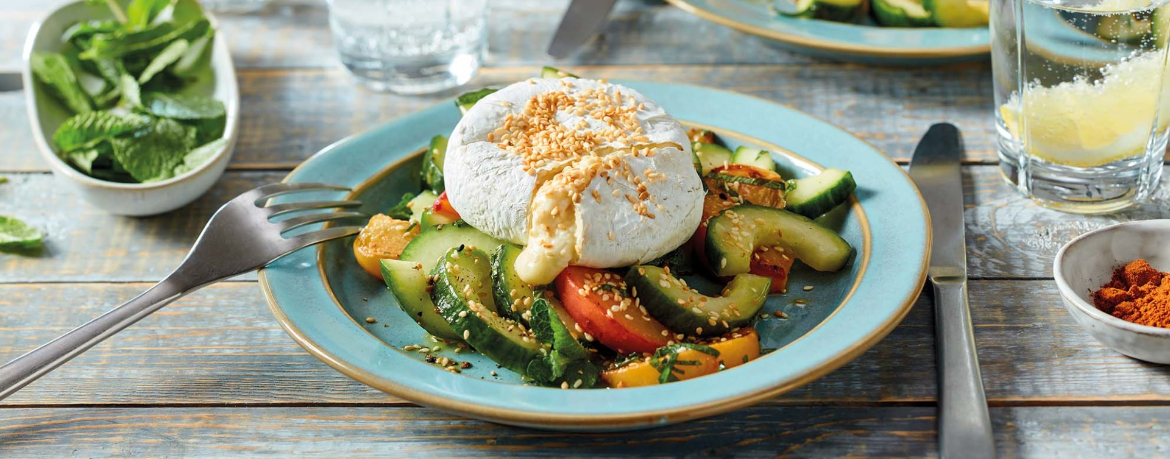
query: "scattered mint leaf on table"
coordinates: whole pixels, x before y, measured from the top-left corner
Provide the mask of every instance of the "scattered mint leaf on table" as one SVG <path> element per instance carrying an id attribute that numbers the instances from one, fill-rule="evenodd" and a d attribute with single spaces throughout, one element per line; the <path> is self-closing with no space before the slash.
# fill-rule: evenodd
<path id="1" fill-rule="evenodd" d="M 0 251 L 10 251 L 31 250 L 36 249 L 41 247 L 43 243 L 43 233 L 39 230 L 26 224 L 22 221 L 12 217 L 0 215 Z"/>
<path id="2" fill-rule="evenodd" d="M 0 176 L 0 184 L 5 184 L 9 182 L 9 179 L 5 176 Z"/>
<path id="3" fill-rule="evenodd" d="M 37 52 L 30 56 L 30 64 L 32 71 L 38 79 L 48 88 L 50 93 L 69 109 L 75 113 L 87 113 L 93 110 L 89 98 L 81 87 L 73 68 L 62 54 Z"/>

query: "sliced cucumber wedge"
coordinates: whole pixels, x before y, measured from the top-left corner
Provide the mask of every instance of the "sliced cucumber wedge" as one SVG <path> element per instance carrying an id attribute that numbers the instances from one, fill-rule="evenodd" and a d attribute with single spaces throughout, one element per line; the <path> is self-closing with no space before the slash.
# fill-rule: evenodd
<path id="1" fill-rule="evenodd" d="M 735 151 L 732 157 L 732 163 L 747 165 L 770 171 L 776 171 L 776 165 L 768 151 L 750 147 L 740 146 Z"/>
<path id="2" fill-rule="evenodd" d="M 474 348 L 505 368 L 526 375 L 533 365 L 536 373 L 546 374 L 544 356 L 547 351 L 534 334 L 521 323 L 499 316 L 491 292 L 489 260 L 483 250 L 455 247 L 448 251 L 434 269 L 435 281 L 431 293 L 431 297 L 442 316 L 459 336 Z"/>
<path id="3" fill-rule="evenodd" d="M 719 276 L 730 276 L 746 273 L 750 270 L 751 257 L 756 247 L 781 245 L 792 250 L 796 258 L 818 271 L 829 272 L 840 270 L 848 263 L 853 253 L 853 248 L 835 232 L 816 223 L 804 216 L 780 209 L 750 205 L 741 205 L 729 209 L 709 220 L 705 251 L 713 271 Z"/>
<path id="4" fill-rule="evenodd" d="M 702 295 L 659 267 L 644 265 L 630 269 L 625 280 L 632 288 L 640 302 L 654 318 L 666 325 L 672 332 L 708 336 L 721 335 L 733 329 L 749 324 L 762 307 L 767 297 L 771 284 L 771 278 L 750 274 L 738 274 L 724 289 L 721 296 L 713 297 Z"/>
<path id="5" fill-rule="evenodd" d="M 873 0 L 873 10 L 876 21 L 883 26 L 892 27 L 928 27 L 934 25 L 930 13 L 926 11 L 920 0 Z"/>
<path id="6" fill-rule="evenodd" d="M 938 26 L 955 28 L 987 26 L 989 21 L 988 12 L 971 6 L 966 0 L 923 0 L 924 9 L 929 12 L 933 23 Z"/>
<path id="7" fill-rule="evenodd" d="M 846 201 L 856 188 L 856 183 L 853 178 L 851 172 L 833 168 L 829 168 L 817 175 L 788 181 L 788 190 L 785 196 L 787 210 L 811 218 L 815 218 L 825 213 Z"/>
<path id="8" fill-rule="evenodd" d="M 389 259 L 381 259 L 381 269 L 383 278 L 389 290 L 396 298 L 401 309 L 411 317 L 419 326 L 432 335 L 439 338 L 455 341 L 463 340 L 439 314 L 427 289 L 427 272 L 423 271 L 421 263 Z"/>
<path id="9" fill-rule="evenodd" d="M 548 66 L 544 66 L 541 70 L 541 78 L 556 79 L 569 77 L 574 78 L 579 78 L 578 76 L 553 67 Z"/>
<path id="10" fill-rule="evenodd" d="M 479 100 L 497 91 L 495 88 L 484 88 L 479 90 L 459 95 L 455 100 L 456 105 L 462 114 L 466 114 Z"/>
<path id="11" fill-rule="evenodd" d="M 433 137 L 423 159 L 423 163 L 421 173 L 424 184 L 435 193 L 442 193 L 445 188 L 443 180 L 443 171 L 444 157 L 448 142 L 448 138 L 438 135 Z"/>
<path id="12" fill-rule="evenodd" d="M 867 12 L 867 2 L 863 0 L 795 0 L 795 4 L 782 10 L 778 9 L 778 13 L 785 16 L 804 18 L 821 19 L 842 22 L 851 22 L 861 19 Z"/>
<path id="13" fill-rule="evenodd" d="M 700 166 L 701 175 L 706 175 L 716 168 L 732 162 L 733 156 L 732 152 L 726 148 L 718 144 L 698 142 L 693 142 L 692 147 L 693 153 Z"/>
<path id="14" fill-rule="evenodd" d="M 410 221 L 416 223 L 421 223 L 423 214 L 432 206 L 437 198 L 436 194 L 428 190 L 425 190 L 406 203 L 411 212 Z"/>
<path id="15" fill-rule="evenodd" d="M 400 256 L 400 260 L 422 264 L 423 272 L 430 272 L 438 263 L 439 259 L 451 249 L 462 246 L 466 248 L 475 248 L 487 251 L 494 251 L 502 242 L 477 230 L 462 221 L 451 224 L 422 229 L 421 233 L 409 242 Z"/>
<path id="16" fill-rule="evenodd" d="M 534 302 L 538 297 L 533 286 L 524 282 L 516 272 L 515 267 L 516 260 L 523 249 L 516 245 L 507 243 L 500 246 L 491 257 L 491 267 L 493 282 L 493 292 L 496 303 L 500 306 L 501 314 L 516 320 L 527 323 L 529 318 L 528 313 Z"/>

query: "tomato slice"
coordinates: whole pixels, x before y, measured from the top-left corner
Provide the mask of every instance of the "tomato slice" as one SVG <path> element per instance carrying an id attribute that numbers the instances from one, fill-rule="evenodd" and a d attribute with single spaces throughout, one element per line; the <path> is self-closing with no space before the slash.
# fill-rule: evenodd
<path id="1" fill-rule="evenodd" d="M 653 352 L 658 348 L 669 343 L 674 337 L 665 326 L 648 315 L 642 307 L 637 304 L 627 290 L 622 277 L 606 270 L 583 267 L 569 266 L 556 277 L 555 287 L 567 311 L 588 336 L 608 347 L 622 353 L 637 352 Z"/>
<path id="2" fill-rule="evenodd" d="M 448 199 L 446 190 L 439 195 L 432 207 L 432 211 L 437 214 L 447 217 L 453 220 L 457 220 L 461 219 L 460 215 L 453 207 Z"/>
<path id="3" fill-rule="evenodd" d="M 789 249 L 779 246 L 773 247 L 762 247 L 753 253 L 749 269 L 749 273 L 773 278 L 769 293 L 778 293 L 786 290 L 789 273 L 796 257 Z"/>

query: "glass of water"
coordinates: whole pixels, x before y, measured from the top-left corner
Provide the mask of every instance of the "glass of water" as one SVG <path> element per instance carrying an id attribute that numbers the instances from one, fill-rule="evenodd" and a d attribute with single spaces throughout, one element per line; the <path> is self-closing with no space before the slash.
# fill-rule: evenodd
<path id="1" fill-rule="evenodd" d="M 486 0 L 330 0 L 330 22 L 334 41 L 343 64 L 362 84 L 376 91 L 388 91 L 404 94 L 422 94 L 436 92 L 464 84 L 475 76 L 482 62 L 486 47 Z"/>
<path id="2" fill-rule="evenodd" d="M 1145 199 L 1157 188 L 1167 144 L 1167 127 L 1170 122 L 1170 93 L 1167 89 L 1166 61 L 1170 16 L 1167 0 L 991 0 L 990 21 L 999 159 L 1005 178 L 1021 192 L 1044 206 L 1077 213 L 1103 213 L 1121 209 Z"/>

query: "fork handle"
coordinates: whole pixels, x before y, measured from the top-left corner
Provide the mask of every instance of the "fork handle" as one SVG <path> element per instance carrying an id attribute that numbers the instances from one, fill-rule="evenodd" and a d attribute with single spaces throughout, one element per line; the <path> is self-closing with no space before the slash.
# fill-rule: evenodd
<path id="1" fill-rule="evenodd" d="M 169 276 L 138 296 L 73 330 L 15 359 L 0 367 L 0 401 L 14 393 L 35 380 L 109 337 L 187 293 L 190 289 L 183 288 Z"/>

